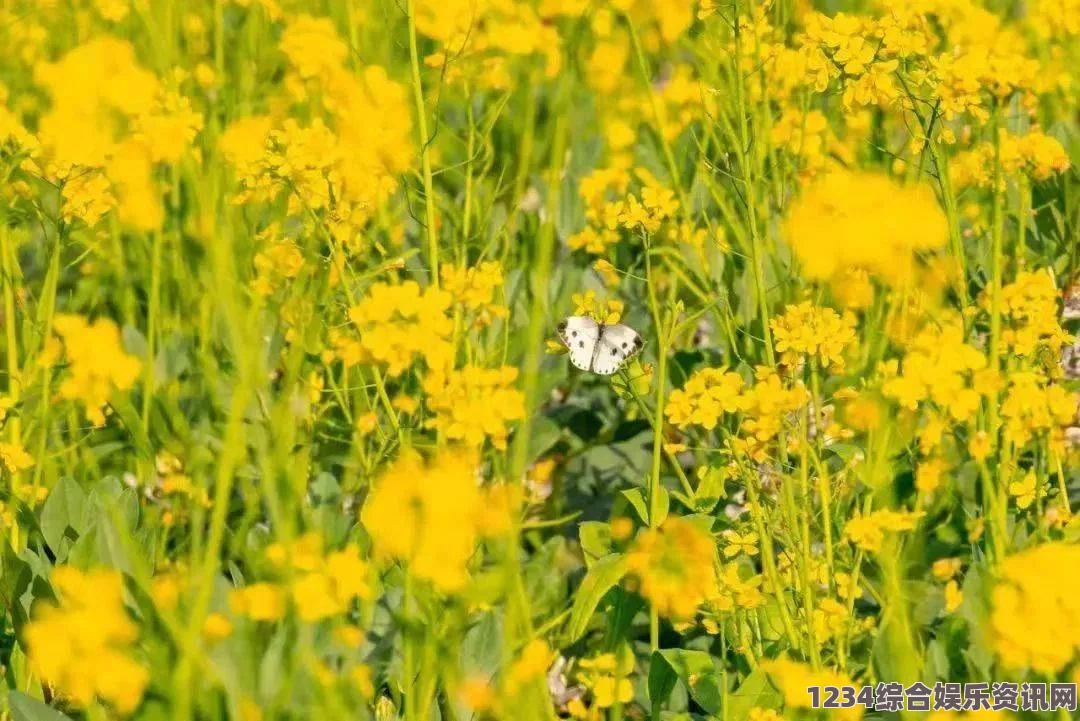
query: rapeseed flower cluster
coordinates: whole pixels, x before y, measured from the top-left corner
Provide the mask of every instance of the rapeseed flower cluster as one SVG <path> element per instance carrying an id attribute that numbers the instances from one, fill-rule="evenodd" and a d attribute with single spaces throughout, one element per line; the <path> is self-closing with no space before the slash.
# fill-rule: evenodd
<path id="1" fill-rule="evenodd" d="M 770 321 L 777 351 L 781 354 L 781 362 L 792 368 L 798 367 L 802 361 L 808 361 L 826 369 L 831 366 L 843 368 L 843 353 L 855 340 L 855 318 L 850 315 L 842 316 L 830 308 L 816 308 L 808 301 L 795 305 L 789 305 L 783 315 Z"/>
<path id="2" fill-rule="evenodd" d="M 398 285 L 379 283 L 372 285 L 365 296 L 349 310 L 349 317 L 359 333 L 358 339 L 343 340 L 338 352 L 347 364 L 374 362 L 385 366 L 391 376 L 400 376 L 417 360 L 422 358 L 429 369 L 444 371 L 452 359 L 452 347 L 450 339 L 453 331 L 453 319 L 447 314 L 454 299 L 449 292 L 433 288 L 422 289 L 415 281 L 408 281 Z"/>
<path id="3" fill-rule="evenodd" d="M 1007 181 L 1025 179 L 1030 182 L 1040 182 L 1066 171 L 1070 166 L 1070 160 L 1059 140 L 1036 129 L 1022 136 L 1011 135 L 1004 130 L 1000 131 L 997 146 L 992 143 L 985 142 L 970 150 L 959 154 L 950 169 L 955 183 L 961 187 L 968 186 L 991 187 L 995 172 L 995 165 L 999 166 Z"/>
<path id="4" fill-rule="evenodd" d="M 992 614 L 993 648 L 1007 667 L 1015 669 L 1029 667 L 1043 673 L 1053 673 L 1072 661 L 1080 649 L 1080 638 L 1076 637 L 1077 619 L 1079 612 L 1075 575 L 1059 571 L 1077 561 L 1080 548 L 1072 544 L 1056 542 L 1039 545 L 1010 556 L 1000 566 L 998 579 L 992 593 Z"/>
<path id="5" fill-rule="evenodd" d="M 592 658 L 583 658 L 578 663 L 577 678 L 591 694 L 591 704 L 587 706 L 580 698 L 572 699 L 567 707 L 571 717 L 579 719 L 600 719 L 604 711 L 617 704 L 628 704 L 633 698 L 634 689 L 629 677 L 633 670 L 633 654 L 622 648 L 618 653 L 604 653 Z"/>
<path id="6" fill-rule="evenodd" d="M 715 594 L 718 582 L 715 569 L 716 547 L 711 537 L 691 521 L 671 516 L 661 527 L 640 531 L 627 555 L 627 568 L 639 585 L 640 592 L 663 616 L 675 619 L 689 619 L 694 615 L 699 606 Z"/>
<path id="7" fill-rule="evenodd" d="M 109 212 L 116 211 L 121 221 L 143 231 L 159 227 L 163 220 L 162 190 L 155 178 L 155 165 L 176 163 L 190 148 L 204 122 L 202 114 L 194 110 L 189 99 L 167 88 L 159 79 L 136 60 L 134 47 L 124 39 L 103 35 L 71 50 L 55 62 L 42 62 L 34 69 L 35 80 L 52 100 L 51 109 L 41 117 L 37 137 L 41 150 L 42 171 L 46 177 L 62 186 L 63 216 L 68 222 L 78 220 L 93 228 Z"/>
<path id="8" fill-rule="evenodd" d="M 58 390 L 62 398 L 83 402 L 86 417 L 96 427 L 105 423 L 105 409 L 114 393 L 131 390 L 143 370 L 141 361 L 124 350 L 118 328 L 111 320 L 103 318 L 90 322 L 79 316 L 63 314 L 56 317 L 53 326 L 57 336 L 54 352 L 61 353 L 67 364 L 67 373 Z"/>
<path id="9" fill-rule="evenodd" d="M 916 273 L 918 254 L 938 250 L 945 244 L 947 232 L 946 219 L 930 190 L 924 186 L 905 187 L 887 176 L 847 171 L 837 171 L 826 174 L 808 187 L 793 204 L 784 223 L 783 232 L 800 264 L 803 273 L 813 279 L 828 280 L 853 267 L 866 270 L 881 282 L 895 286 L 903 283 Z"/>
<path id="10" fill-rule="evenodd" d="M 10 0 L 0 12 L 0 526 L 6 608 L 0 638 L 10 714 L 108 719 L 405 719 L 796 719 L 815 715 L 807 687 L 967 681 L 1072 682 L 1077 668 L 1075 563 L 1080 371 L 1076 143 L 1080 27 L 1076 0 L 878 0 L 874 3 L 686 0 L 430 0 L 169 2 Z M 569 364 L 560 322 L 573 315 L 578 338 Z M 863 704 L 831 714 L 857 720 Z"/>
<path id="11" fill-rule="evenodd" d="M 130 714 L 138 705 L 150 681 L 150 672 L 139 660 L 135 646 L 140 630 L 125 608 L 123 579 L 117 571 L 107 569 L 84 572 L 69 566 L 60 566 L 53 571 L 51 582 L 59 597 L 57 605 L 43 602 L 36 607 L 33 619 L 22 632 L 30 653 L 30 660 L 37 674 L 75 707 L 86 708 L 97 698 L 109 704 L 121 715 Z"/>
<path id="12" fill-rule="evenodd" d="M 441 592 L 452 593 L 462 590 L 469 578 L 469 567 L 480 538 L 502 532 L 508 527 L 507 518 L 516 511 L 514 504 L 491 502 L 502 494 L 497 486 L 481 487 L 476 453 L 461 450 L 443 452 L 427 463 L 414 451 L 404 453 L 376 484 L 361 513 L 361 521 L 372 539 L 375 559 L 381 561 L 396 559 L 407 564 L 408 572 L 419 579 L 428 581 Z"/>
<path id="13" fill-rule="evenodd" d="M 880 509 L 864 515 L 855 514 L 844 526 L 844 537 L 863 550 L 874 552 L 880 551 L 887 534 L 892 534 L 914 530 L 919 520 L 923 514 L 885 509 Z"/>
<path id="14" fill-rule="evenodd" d="M 470 365 L 445 375 L 432 373 L 425 382 L 425 389 L 429 397 L 430 410 L 436 415 L 426 425 L 444 434 L 447 439 L 461 441 L 470 446 L 480 446 L 488 439 L 496 448 L 505 449 L 510 423 L 524 417 L 524 396 L 514 385 L 519 370 L 511 366 L 489 369 Z"/>

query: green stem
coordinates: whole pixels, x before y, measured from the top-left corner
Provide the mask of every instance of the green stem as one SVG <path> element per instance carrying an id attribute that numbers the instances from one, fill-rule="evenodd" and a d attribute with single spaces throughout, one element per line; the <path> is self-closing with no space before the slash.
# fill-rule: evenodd
<path id="1" fill-rule="evenodd" d="M 651 72 L 641 46 L 639 38 L 634 24 L 628 15 L 625 18 L 645 93 L 649 99 L 650 107 L 657 130 L 657 134 L 672 183 L 680 202 L 680 208 L 684 216 L 689 220 L 691 213 L 688 198 L 682 186 L 677 163 L 670 143 L 664 134 L 665 120 L 664 112 L 656 97 L 656 93 L 652 85 Z"/>
<path id="2" fill-rule="evenodd" d="M 736 113 L 738 114 L 739 158 L 751 237 L 751 257 L 757 303 L 761 322 L 767 364 L 775 368 L 776 364 L 769 320 L 769 311 L 764 278 L 764 250 L 758 224 L 758 208 L 756 196 L 756 188 L 750 152 L 750 131 L 748 123 L 749 110 L 746 106 L 746 94 L 743 75 L 737 61 L 741 54 L 741 34 L 738 19 L 738 3 L 736 2 L 736 17 L 734 34 L 735 44 L 735 60 L 734 71 L 736 79 L 735 86 Z"/>
<path id="3" fill-rule="evenodd" d="M 930 138 L 928 142 L 935 162 L 940 190 L 943 199 L 948 228 L 950 250 L 956 265 L 956 288 L 962 307 L 967 307 L 970 302 L 968 295 L 967 282 L 966 260 L 964 246 L 960 228 L 959 215 L 955 192 L 952 186 L 948 161 L 947 157 L 939 143 Z"/>
<path id="4" fill-rule="evenodd" d="M 147 347 L 147 353 L 141 413 L 141 418 L 144 431 L 149 435 L 151 401 L 154 393 L 157 326 L 160 301 L 162 233 L 161 229 L 156 229 L 153 234 L 151 249 L 151 272 L 146 335 Z"/>
<path id="5" fill-rule="evenodd" d="M 6 339 L 7 393 L 10 400 L 16 405 L 21 397 L 20 375 L 18 360 L 18 347 L 16 334 L 15 285 L 15 275 L 14 250 L 10 241 L 10 234 L 6 217 L 0 217 L 0 261 L 2 261 L 4 314 Z M 19 443 L 21 436 L 21 417 L 15 416 L 8 424 L 8 438 L 15 443 Z"/>
<path id="6" fill-rule="evenodd" d="M 830 479 L 825 464 L 819 461 L 815 464 L 818 471 L 819 492 L 821 497 L 822 513 L 822 521 L 825 543 L 826 560 L 829 573 L 829 583 L 831 588 L 834 576 L 834 552 L 832 532 L 832 518 L 831 514 L 832 506 Z M 819 439 L 825 430 L 821 425 L 822 414 L 823 410 L 819 376 L 817 364 L 811 360 L 810 364 L 811 382 L 811 390 L 816 418 Z"/>
<path id="7" fill-rule="evenodd" d="M 656 381 L 656 389 L 654 413 L 652 461 L 648 490 L 650 528 L 656 528 L 659 514 L 660 483 L 661 467 L 663 455 L 663 410 L 664 406 L 667 352 L 667 336 L 661 316 L 656 289 L 656 279 L 654 275 L 648 238 L 645 242 L 646 281 L 650 309 L 657 341 L 657 367 L 654 377 Z M 653 652 L 659 648 L 659 619 L 657 610 L 654 605 L 650 610 L 650 645 Z"/>
<path id="8" fill-rule="evenodd" d="M 406 0 L 406 5 L 409 39 L 410 60 L 418 129 L 419 145 L 425 201 L 425 219 L 427 243 L 427 259 L 430 272 L 430 282 L 435 288 L 439 287 L 439 249 L 435 215 L 433 180 L 429 151 L 430 138 L 428 132 L 426 113 L 417 44 L 417 36 L 415 22 L 415 0 Z"/>

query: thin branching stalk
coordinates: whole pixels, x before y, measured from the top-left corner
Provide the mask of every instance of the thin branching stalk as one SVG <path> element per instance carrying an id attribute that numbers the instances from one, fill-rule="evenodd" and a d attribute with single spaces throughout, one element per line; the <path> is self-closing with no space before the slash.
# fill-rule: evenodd
<path id="1" fill-rule="evenodd" d="M 418 132 L 419 147 L 425 207 L 425 228 L 427 243 L 427 263 L 430 275 L 429 280 L 434 287 L 439 287 L 439 243 L 436 222 L 433 179 L 430 156 L 431 137 L 428 132 L 427 113 L 421 76 L 415 20 L 415 0 L 406 0 L 406 7 L 409 41 L 410 65 Z"/>

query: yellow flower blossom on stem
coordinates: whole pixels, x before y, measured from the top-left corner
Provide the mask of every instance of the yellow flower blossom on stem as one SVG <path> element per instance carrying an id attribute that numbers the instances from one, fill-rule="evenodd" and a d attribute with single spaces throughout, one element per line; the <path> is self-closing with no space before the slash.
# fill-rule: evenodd
<path id="1" fill-rule="evenodd" d="M 468 567 L 480 537 L 501 530 L 486 516 L 489 492 L 478 485 L 478 462 L 475 454 L 464 450 L 442 451 L 427 465 L 415 451 L 407 450 L 376 483 L 361 513 L 361 521 L 371 536 L 376 560 L 398 559 L 406 562 L 410 573 L 418 578 L 429 581 L 441 592 L 452 593 L 461 590 L 469 579 Z"/>
<path id="2" fill-rule="evenodd" d="M 699 606 L 716 593 L 717 579 L 715 569 L 716 549 L 712 536 L 689 521 L 672 515 L 658 528 L 644 530 L 636 539 L 627 555 L 628 571 L 638 579 L 640 592 L 662 616 L 678 619 L 691 618 Z"/>
<path id="3" fill-rule="evenodd" d="M 68 566 L 60 566 L 53 571 L 51 582 L 59 597 L 58 606 L 40 602 L 34 609 L 33 619 L 23 631 L 34 672 L 76 707 L 86 708 L 97 698 L 109 704 L 121 715 L 131 714 L 139 704 L 150 679 L 149 671 L 135 659 L 134 652 L 139 630 L 126 611 L 123 599 L 123 581 L 119 572 L 110 570 L 84 572 Z"/>
<path id="4" fill-rule="evenodd" d="M 607 709 L 618 703 L 625 704 L 633 699 L 633 685 L 628 676 L 634 671 L 634 656 L 624 645 L 617 653 L 604 653 L 594 657 L 580 660 L 577 678 L 592 694 L 592 708 L 597 709 Z"/>
<path id="5" fill-rule="evenodd" d="M 1002 288 L 1000 296 L 1001 311 L 1008 325 L 1002 330 L 1002 341 L 1015 355 L 1027 356 L 1044 347 L 1054 356 L 1059 356 L 1063 347 L 1073 342 L 1073 338 L 1060 326 L 1058 309 L 1060 294 L 1050 268 L 1029 271 L 1022 270 L 1017 273 L 1016 279 Z M 991 305 L 990 293 L 984 292 L 979 299 L 979 306 L 988 312 Z"/>
<path id="6" fill-rule="evenodd" d="M 280 585 L 264 582 L 258 582 L 245 587 L 231 591 L 229 595 L 229 604 L 234 613 L 246 616 L 254 621 L 266 621 L 271 622 L 280 620 L 285 614 L 287 597 L 285 591 Z"/>
<path id="7" fill-rule="evenodd" d="M 957 187 L 973 186 L 986 188 L 992 187 L 995 175 L 995 167 L 1000 166 L 1004 177 L 1015 182 L 1023 177 L 1036 182 L 1047 180 L 1054 175 L 1064 172 L 1070 167 L 1070 160 L 1064 148 L 1057 139 L 1035 129 L 1023 136 L 1016 136 L 1000 130 L 998 149 L 993 143 L 985 142 L 968 151 L 958 154 L 950 168 L 950 174 Z"/>
<path id="8" fill-rule="evenodd" d="M 802 708 L 810 709 L 812 698 L 807 689 L 811 687 L 836 686 L 855 686 L 854 682 L 843 673 L 828 669 L 813 671 L 809 665 L 790 660 L 787 656 L 763 661 L 761 666 L 776 682 L 784 697 L 785 709 L 793 710 Z M 857 704 L 853 708 L 840 710 L 833 712 L 833 717 L 842 721 L 856 721 L 862 717 L 863 707 Z"/>
<path id="9" fill-rule="evenodd" d="M 487 439 L 497 448 L 505 448 L 509 429 L 508 424 L 524 417 L 524 394 L 513 386 L 519 370 L 512 366 L 490 369 L 467 365 L 464 369 L 451 371 L 448 375 L 430 374 L 423 385 L 429 396 L 429 407 L 436 415 L 427 422 L 427 426 L 438 430 L 451 440 L 460 440 L 471 446 L 480 446 Z"/>
<path id="10" fill-rule="evenodd" d="M 111 320 L 101 318 L 91 323 L 81 316 L 60 314 L 54 318 L 54 330 L 62 341 L 64 354 L 68 362 L 68 372 L 58 389 L 62 398 L 84 402 L 87 419 L 96 426 L 104 425 L 105 418 L 103 410 L 116 391 L 128 391 L 133 387 L 141 372 L 142 364 L 139 359 L 126 353 L 122 347 L 119 329 Z"/>
<path id="11" fill-rule="evenodd" d="M 993 647 L 1005 667 L 1017 669 L 1030 668 L 1039 673 L 1050 675 L 1064 668 L 1080 651 L 1080 577 L 1065 570 L 1077 568 L 1080 563 L 1080 546 L 1058 542 L 1048 542 L 1010 556 L 1000 563 L 992 596 L 992 612 L 990 621 L 993 631 Z"/>
<path id="12" fill-rule="evenodd" d="M 34 459 L 25 449 L 20 443 L 0 442 L 0 465 L 10 473 L 16 473 L 34 466 Z"/>
<path id="13" fill-rule="evenodd" d="M 452 302 L 451 293 L 430 287 L 423 291 L 415 281 L 407 281 L 398 285 L 375 283 L 368 292 L 349 312 L 349 318 L 356 326 L 360 335 L 353 360 L 360 362 L 373 362 L 387 366 L 387 372 L 392 376 L 399 376 L 419 358 L 424 358 L 429 369 L 440 370 L 448 367 L 452 356 L 451 337 L 453 330 L 453 319 L 446 314 Z"/>
<path id="14" fill-rule="evenodd" d="M 950 416 L 957 421 L 967 421 L 978 409 L 984 387 L 979 385 L 980 373 L 987 365 L 987 360 L 980 350 L 964 341 L 964 329 L 959 319 L 943 318 L 936 324 L 930 324 L 913 338 L 902 363 L 902 373 L 896 375 L 891 368 L 882 386 L 884 395 L 897 401 L 901 407 L 915 411 L 923 401 L 931 400 L 941 408 L 948 410 Z"/>
<path id="15" fill-rule="evenodd" d="M 1075 420 L 1078 406 L 1076 395 L 1059 384 L 1050 382 L 1041 374 L 1029 371 L 1016 371 L 1009 376 L 1010 384 L 1000 408 L 1001 415 L 1005 420 L 1005 439 L 1018 446 L 1023 446 L 1035 436 L 1072 424 Z"/>
<path id="16" fill-rule="evenodd" d="M 763 461 L 767 455 L 767 444 L 776 438 L 784 428 L 785 422 L 809 402 L 810 394 L 801 382 L 790 383 L 768 367 L 759 367 L 756 371 L 755 384 L 745 391 L 740 400 L 743 417 L 741 429 L 744 435 L 732 440 L 756 461 Z"/>
<path id="17" fill-rule="evenodd" d="M 903 186 L 886 176 L 872 173 L 838 170 L 826 174 L 812 184 L 793 202 L 783 225 L 783 234 L 801 265 L 802 270 L 809 278 L 826 280 L 853 267 L 865 269 L 891 285 L 899 285 L 914 274 L 916 252 L 939 249 L 945 244 L 947 233 L 945 217 L 930 189 L 925 186 Z"/>
<path id="18" fill-rule="evenodd" d="M 887 509 L 882 509 L 866 514 L 855 514 L 844 526 L 844 537 L 863 550 L 874 552 L 880 551 L 886 534 L 914 530 L 920 518 L 925 514 L 921 512 L 910 512 Z"/>
<path id="19" fill-rule="evenodd" d="M 474 267 L 455 267 L 447 263 L 442 266 L 440 276 L 443 290 L 452 294 L 457 302 L 461 304 L 468 310 L 481 311 L 496 317 L 506 316 L 506 308 L 494 302 L 495 289 L 503 285 L 504 281 L 502 266 L 498 261 L 486 261 Z"/>
<path id="20" fill-rule="evenodd" d="M 743 379 L 739 374 L 722 368 L 706 368 L 695 372 L 687 381 L 683 388 L 672 391 L 665 409 L 665 413 L 673 424 L 681 428 L 686 428 L 696 425 L 708 430 L 714 429 L 724 413 L 734 413 L 740 410 L 741 393 L 743 386 Z"/>
<path id="21" fill-rule="evenodd" d="M 816 361 L 823 369 L 831 366 L 843 368 L 843 352 L 855 341 L 855 317 L 849 314 L 840 315 L 830 308 L 820 308 L 807 301 L 796 305 L 788 305 L 783 315 L 770 321 L 775 341 L 776 349 L 781 355 L 782 363 L 795 368 L 801 359 L 806 358 Z"/>

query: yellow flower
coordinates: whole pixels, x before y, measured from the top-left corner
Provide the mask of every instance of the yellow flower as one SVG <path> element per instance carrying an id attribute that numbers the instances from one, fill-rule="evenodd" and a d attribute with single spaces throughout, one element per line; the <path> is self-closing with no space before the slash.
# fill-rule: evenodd
<path id="1" fill-rule="evenodd" d="M 707 430 L 715 428 L 724 413 L 735 413 L 740 409 L 743 380 L 739 374 L 722 368 L 706 368 L 695 372 L 688 380 L 682 388 L 671 391 L 664 413 L 672 423 L 682 429 L 696 424 Z"/>
<path id="2" fill-rule="evenodd" d="M 110 319 L 99 319 L 90 324 L 80 316 L 60 314 L 54 318 L 54 329 L 62 341 L 65 355 L 68 361 L 68 374 L 60 386 L 60 397 L 84 402 L 87 419 L 96 426 L 103 425 L 105 419 L 103 409 L 115 391 L 127 391 L 133 387 L 141 372 L 142 364 L 136 357 L 127 354 L 122 347 L 119 329 Z"/>
<path id="3" fill-rule="evenodd" d="M 477 457 L 461 450 L 442 452 L 426 465 L 415 451 L 406 451 L 376 483 L 362 511 L 361 520 L 372 539 L 376 560 L 399 559 L 408 563 L 410 571 L 415 577 L 429 581 L 442 592 L 451 593 L 461 590 L 469 578 L 468 566 L 473 558 L 477 541 L 487 530 L 481 525 L 486 498 L 477 482 Z"/>
<path id="4" fill-rule="evenodd" d="M 919 519 L 925 514 L 921 512 L 914 512 L 896 511 L 889 509 L 882 509 L 866 514 L 856 514 L 847 522 L 844 528 L 844 537 L 862 549 L 873 552 L 880 551 L 886 534 L 914 530 Z"/>
<path id="5" fill-rule="evenodd" d="M 781 355 L 782 363 L 795 368 L 803 358 L 815 361 L 824 369 L 830 366 L 843 367 L 843 352 L 855 341 L 855 318 L 849 314 L 841 316 L 829 308 L 819 308 L 808 301 L 795 305 L 787 305 L 784 315 L 769 321 L 773 332 L 776 349 Z"/>
<path id="6" fill-rule="evenodd" d="M 118 572 L 111 570 L 83 572 L 68 566 L 59 566 L 53 571 L 51 582 L 59 597 L 58 605 L 39 603 L 35 608 L 32 621 L 24 628 L 24 638 L 34 672 L 77 708 L 86 708 L 97 698 L 109 704 L 121 715 L 131 714 L 139 704 L 150 679 L 149 671 L 133 658 L 139 629 L 129 617 L 123 602 L 123 580 Z"/>
<path id="7" fill-rule="evenodd" d="M 691 618 L 699 605 L 716 592 L 717 580 L 715 569 L 716 550 L 712 537 L 689 521 L 672 515 L 659 528 L 646 530 L 639 535 L 627 555 L 628 570 L 639 580 L 641 593 L 661 615 L 677 619 Z"/>
<path id="8" fill-rule="evenodd" d="M 526 683 L 544 676 L 554 660 L 556 655 L 545 640 L 538 638 L 534 638 L 528 642 L 511 665 L 508 673 L 507 684 L 512 689 L 518 689 Z"/>
<path id="9" fill-rule="evenodd" d="M 364 640 L 365 635 L 362 629 L 354 625 L 343 625 L 334 629 L 334 638 L 348 648 L 356 649 L 360 647 Z"/>
<path id="10" fill-rule="evenodd" d="M 621 278 L 617 270 L 612 263 L 603 259 L 599 259 L 593 263 L 593 268 L 601 277 L 605 285 L 609 288 L 613 288 L 619 285 Z"/>
<path id="11" fill-rule="evenodd" d="M 298 615 L 302 621 L 311 622 L 339 614 L 344 612 L 345 606 L 335 597 L 334 588 L 334 580 L 330 575 L 316 572 L 301 575 L 291 582 L 289 590 Z"/>
<path id="12" fill-rule="evenodd" d="M 276 542 L 267 546 L 265 552 L 266 558 L 274 565 L 280 567 L 288 567 L 301 571 L 312 571 L 321 567 L 323 562 L 323 538 L 318 532 L 307 532 L 298 537 L 288 545 L 281 542 Z"/>
<path id="13" fill-rule="evenodd" d="M 945 609 L 946 613 L 952 613 L 960 606 L 963 600 L 963 594 L 956 580 L 949 580 L 944 589 L 945 603 Z"/>
<path id="14" fill-rule="evenodd" d="M 863 269 L 892 285 L 898 285 L 914 274 L 916 252 L 934 250 L 943 246 L 947 236 L 945 217 L 929 188 L 922 186 L 903 186 L 883 175 L 837 170 L 825 174 L 794 201 L 783 227 L 783 232 L 807 276 L 814 279 L 826 280 L 853 267 Z"/>
<path id="15" fill-rule="evenodd" d="M 984 431 L 977 431 L 972 437 L 968 445 L 968 449 L 973 459 L 980 462 L 984 461 L 990 453 L 992 446 L 992 442 L 988 434 Z"/>
<path id="16" fill-rule="evenodd" d="M 759 539 L 757 534 L 753 532 L 749 532 L 743 535 L 733 530 L 730 529 L 723 531 L 722 536 L 727 545 L 724 548 L 723 552 L 725 557 L 732 558 L 742 553 L 752 556 L 757 555 L 758 551 L 757 544 Z"/>
<path id="17" fill-rule="evenodd" d="M 375 695 L 375 682 L 372 678 L 372 667 L 362 664 L 356 664 L 349 673 L 352 682 L 356 687 L 356 691 L 359 691 L 362 698 L 369 698 Z"/>
<path id="18" fill-rule="evenodd" d="M 952 579 L 961 568 L 962 563 L 959 558 L 943 558 L 934 562 L 932 566 L 932 573 L 935 579 L 939 581 L 947 581 Z"/>
<path id="19" fill-rule="evenodd" d="M 460 440 L 471 446 L 481 446 L 487 438 L 497 448 L 505 448 L 510 422 L 524 418 L 524 394 L 512 386 L 519 370 L 509 365 L 494 369 L 486 369 L 475 366 L 467 366 L 463 369 L 451 371 L 448 375 L 432 374 L 425 380 L 424 387 L 428 395 L 428 406 L 436 415 L 426 423 L 427 427 L 434 428 L 451 440 Z"/>
<path id="20" fill-rule="evenodd" d="M 394 377 L 401 375 L 418 358 L 424 358 L 428 368 L 441 371 L 449 366 L 452 355 L 450 339 L 453 331 L 453 319 L 446 314 L 452 302 L 451 293 L 431 287 L 422 292 L 416 282 L 408 281 L 398 285 L 376 283 L 370 287 L 366 296 L 349 311 L 349 317 L 359 332 L 358 355 L 354 361 L 376 363 L 387 366 L 387 372 Z"/>
<path id="21" fill-rule="evenodd" d="M 594 657 L 580 659 L 577 679 L 592 693 L 592 712 L 595 717 L 597 710 L 613 707 L 616 703 L 626 704 L 633 698 L 633 686 L 628 677 L 634 671 L 633 655 L 626 646 L 621 646 L 616 653 L 604 653 Z"/>
<path id="22" fill-rule="evenodd" d="M 285 613 L 286 597 L 284 589 L 271 583 L 259 582 L 243 588 L 232 590 L 229 595 L 229 604 L 234 613 L 247 616 L 253 620 L 273 622 L 282 619 Z"/>
<path id="23" fill-rule="evenodd" d="M 233 630 L 233 626 L 227 617 L 220 613 L 216 612 L 208 614 L 203 624 L 202 632 L 205 639 L 210 643 L 214 643 L 230 636 Z"/>
<path id="24" fill-rule="evenodd" d="M 8 470 L 8 472 L 13 474 L 34 466 L 34 458 L 18 443 L 0 442 L 0 465 Z"/>
<path id="25" fill-rule="evenodd" d="M 492 707 L 495 702 L 495 694 L 490 684 L 484 678 L 472 678 L 464 681 L 459 689 L 459 694 L 463 704 L 469 709 L 477 713 L 482 713 Z"/>
<path id="26" fill-rule="evenodd" d="M 749 721 L 783 721 L 783 717 L 774 709 L 766 709 L 758 707 L 755 707 L 750 710 L 748 717 Z"/>
<path id="27" fill-rule="evenodd" d="M 1080 648 L 1080 577 L 1065 570 L 1074 569 L 1080 561 L 1080 546 L 1058 542 L 1048 542 L 1012 555 L 999 564 L 998 581 L 993 590 L 991 622 L 994 649 L 1005 667 L 1015 669 L 1028 668 L 1048 676 L 1061 670 L 1075 658 Z"/>
<path id="28" fill-rule="evenodd" d="M 280 47 L 302 78 L 324 77 L 332 71 L 341 67 L 348 55 L 348 48 L 338 35 L 332 21 L 328 18 L 317 18 L 301 13 L 287 25 L 281 37 Z"/>
<path id="29" fill-rule="evenodd" d="M 854 682 L 844 674 L 830 670 L 813 671 L 808 665 L 791 660 L 785 657 L 765 660 L 761 663 L 761 668 L 767 672 L 777 684 L 783 695 L 786 709 L 810 708 L 812 699 L 807 689 L 811 687 L 836 686 L 855 686 Z M 863 707 L 857 704 L 853 708 L 834 711 L 833 717 L 842 721 L 856 721 L 862 717 Z"/>
<path id="30" fill-rule="evenodd" d="M 916 476 L 915 480 L 916 488 L 920 493 L 927 494 L 933 493 L 940 487 L 942 474 L 948 470 L 948 465 L 942 458 L 931 458 L 920 463 L 916 470 Z"/>
<path id="31" fill-rule="evenodd" d="M 1030 471 L 1025 475 L 1021 481 L 1014 481 L 1009 484 L 1008 489 L 1009 495 L 1015 498 L 1017 507 L 1021 509 L 1025 509 L 1032 505 L 1037 499 L 1045 496 L 1045 489 L 1036 476 L 1034 472 Z"/>
<path id="32" fill-rule="evenodd" d="M 504 281 L 502 266 L 498 261 L 486 261 L 477 266 L 456 268 L 448 264 L 444 264 L 441 269 L 442 288 L 453 295 L 456 301 L 469 310 L 480 312 L 485 316 L 484 323 L 491 318 L 504 316 L 507 311 L 504 307 L 494 302 L 495 289 L 503 285 Z"/>
<path id="33" fill-rule="evenodd" d="M 571 300 L 575 308 L 574 315 L 583 315 L 592 316 L 596 314 L 597 308 L 596 296 L 595 291 L 590 290 L 583 293 L 576 293 L 571 296 Z"/>

